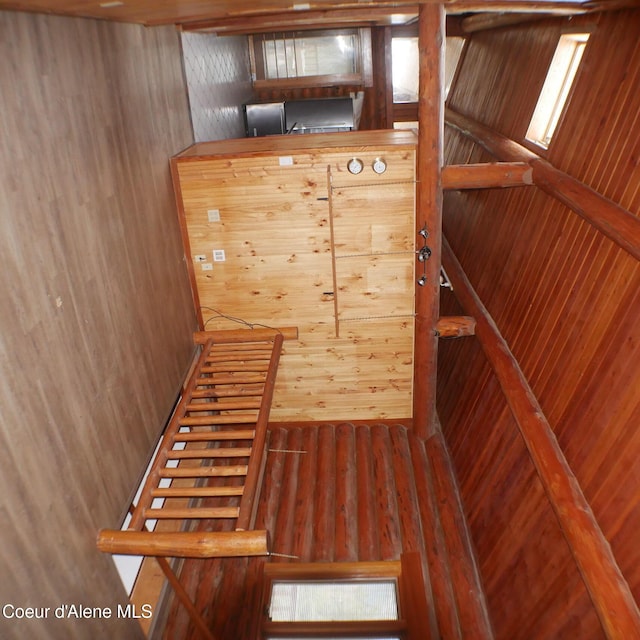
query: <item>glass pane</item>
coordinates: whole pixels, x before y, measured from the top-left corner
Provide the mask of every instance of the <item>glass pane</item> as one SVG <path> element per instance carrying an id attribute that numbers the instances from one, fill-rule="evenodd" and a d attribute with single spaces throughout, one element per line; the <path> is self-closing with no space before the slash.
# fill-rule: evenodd
<path id="1" fill-rule="evenodd" d="M 419 86 L 419 50 L 417 37 L 392 38 L 392 69 L 393 101 L 397 103 L 412 102 L 418 102 Z M 445 97 L 447 97 L 464 43 L 464 38 L 456 37 L 447 37 L 445 53 Z"/>
<path id="2" fill-rule="evenodd" d="M 461 37 L 446 37 L 445 60 L 445 98 L 447 97 L 450 89 L 457 66 L 461 55 L 465 40 Z"/>
<path id="3" fill-rule="evenodd" d="M 398 620 L 396 584 L 393 579 L 383 581 L 339 581 L 293 582 L 279 581 L 273 582 L 270 607 L 270 619 L 275 622 L 345 621 L 364 620 Z"/>
<path id="4" fill-rule="evenodd" d="M 569 93 L 588 39 L 589 34 L 567 34 L 561 36 L 553 58 L 528 129 L 526 135 L 527 139 L 547 149 L 555 131 Z"/>
<path id="5" fill-rule="evenodd" d="M 272 79 L 322 75 L 349 74 L 358 73 L 358 37 L 356 33 L 347 34 L 276 38 L 263 40 L 263 52 L 266 79 Z"/>
<path id="6" fill-rule="evenodd" d="M 392 38 L 392 71 L 393 101 L 397 103 L 408 102 L 417 102 L 418 98 L 419 66 L 418 37 L 403 37 L 401 38 Z"/>

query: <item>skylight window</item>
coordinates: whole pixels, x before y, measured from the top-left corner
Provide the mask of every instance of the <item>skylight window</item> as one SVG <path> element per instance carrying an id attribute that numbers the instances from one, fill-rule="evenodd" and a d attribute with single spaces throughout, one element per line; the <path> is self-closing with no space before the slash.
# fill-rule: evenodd
<path id="1" fill-rule="evenodd" d="M 526 135 L 528 140 L 546 149 L 550 143 L 562 113 L 589 37 L 589 33 L 572 33 L 561 36 L 553 58 L 528 129 Z"/>

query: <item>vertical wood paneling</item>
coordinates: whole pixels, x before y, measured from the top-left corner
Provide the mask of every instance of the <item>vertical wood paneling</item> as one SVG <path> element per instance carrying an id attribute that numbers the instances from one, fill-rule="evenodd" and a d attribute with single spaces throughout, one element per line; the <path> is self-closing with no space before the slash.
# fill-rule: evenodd
<path id="1" fill-rule="evenodd" d="M 451 193 L 445 196 L 444 229 L 473 284 L 510 345 L 541 404 L 634 593 L 640 599 L 640 553 L 634 541 L 640 522 L 640 479 L 631 460 L 640 456 L 640 440 L 637 429 L 640 381 L 638 358 L 640 302 L 640 269 L 636 261 L 563 206 L 532 188 L 506 191 Z M 497 638 L 563 637 L 602 638 L 601 627 L 497 385 L 473 339 L 441 342 L 439 373 L 439 413 L 454 460 Z M 550 162 L 636 214 L 640 212 L 640 184 L 637 167 L 638 70 L 640 11 L 630 11 L 576 19 L 571 25 L 595 24 L 570 101 L 547 153 Z M 521 141 L 564 21 L 559 19 L 473 35 L 457 85 L 450 96 L 452 107 Z M 446 162 L 464 162 L 474 155 L 467 142 L 448 131 Z M 448 294 L 443 299 L 443 312 L 458 309 Z"/>
<path id="2" fill-rule="evenodd" d="M 415 137 L 409 132 L 380 131 L 239 140 L 199 144 L 174 160 L 183 226 L 188 236 L 187 252 L 202 321 L 208 329 L 230 325 L 218 312 L 251 322 L 274 326 L 295 324 L 299 329 L 299 340 L 286 345 L 271 415 L 277 420 L 362 419 L 396 418 L 410 415 L 413 372 L 414 228 Z M 359 176 L 347 172 L 347 163 L 356 155 L 365 165 Z M 387 171 L 379 175 L 370 167 L 378 156 L 387 160 Z M 214 261 L 212 254 L 217 248 L 225 251 L 225 261 Z M 219 210 L 219 221 L 209 221 L 209 210 Z"/>
<path id="3" fill-rule="evenodd" d="M 190 335 L 195 326 L 175 216 L 168 158 L 192 142 L 178 36 L 174 29 L 146 30 L 140 27 L 85 20 L 0 12 L 0 253 L 3 259 L 0 274 L 0 440 L 4 452 L 0 478 L 2 534 L 0 602 L 25 606 L 56 606 L 72 603 L 113 608 L 128 601 L 109 556 L 95 550 L 95 536 L 98 528 L 118 526 L 154 443 L 171 410 L 192 355 Z M 136 620 L 53 618 L 45 621 L 0 619 L 2 638 L 52 638 L 139 637 Z"/>

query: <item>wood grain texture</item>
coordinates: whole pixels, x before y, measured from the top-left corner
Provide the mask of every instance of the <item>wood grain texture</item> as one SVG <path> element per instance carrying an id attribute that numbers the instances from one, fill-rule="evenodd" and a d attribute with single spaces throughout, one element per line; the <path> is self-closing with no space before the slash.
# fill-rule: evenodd
<path id="1" fill-rule="evenodd" d="M 441 260 L 440 256 L 443 198 L 442 181 L 444 127 L 444 93 L 445 17 L 443 5 L 428 5 L 420 6 L 419 21 L 419 119 L 421 124 L 418 137 L 418 147 L 415 232 L 415 252 L 428 245 L 431 256 L 424 261 L 422 275 L 425 281 L 414 281 L 415 307 L 414 362 L 414 387 L 412 416 L 414 428 L 420 437 L 425 438 L 431 435 L 430 429 L 435 422 L 436 402 L 437 353 L 438 341 L 435 328 L 439 317 L 439 296 Z M 421 230 L 429 236 L 424 238 L 420 234 Z"/>
<path id="2" fill-rule="evenodd" d="M 186 561 L 181 578 L 187 585 L 200 583 L 195 601 L 214 634 L 222 638 L 249 638 L 251 625 L 250 604 L 256 602 L 260 563 L 275 563 L 293 566 L 302 562 L 334 562 L 398 560 L 402 552 L 414 551 L 425 580 L 422 590 L 427 600 L 427 608 L 422 614 L 428 638 L 460 638 L 458 617 L 473 628 L 473 612 L 482 600 L 479 583 L 471 584 L 467 579 L 451 582 L 449 566 L 456 566 L 456 577 L 473 575 L 469 548 L 461 546 L 464 517 L 452 492 L 455 486 L 443 441 L 437 446 L 439 471 L 446 475 L 434 484 L 432 454 L 427 455 L 424 443 L 402 424 L 361 423 L 289 424 L 272 430 L 266 475 L 267 481 L 261 496 L 256 525 L 269 531 L 273 549 L 286 557 L 274 556 L 267 560 L 249 559 L 244 566 L 227 560 Z M 196 639 L 196 630 L 189 627 L 185 614 L 175 605 L 165 633 L 166 638 Z M 464 637 L 490 638 L 486 631 L 484 614 L 474 622 L 477 632 Z M 441 519 L 440 506 L 446 503 L 447 520 L 456 520 L 456 535 Z M 233 582 L 235 592 L 226 587 Z"/>
<path id="3" fill-rule="evenodd" d="M 231 326 L 218 312 L 245 320 L 257 326 L 279 326 L 294 323 L 299 327 L 299 341 L 286 343 L 271 414 L 274 420 L 367 419 L 395 418 L 410 415 L 413 372 L 414 206 L 415 136 L 410 132 L 387 131 L 253 139 L 195 145 L 174 159 L 188 244 L 186 248 L 200 315 L 207 329 Z M 346 165 L 355 156 L 365 164 L 362 173 L 352 176 Z M 387 170 L 379 176 L 371 167 L 378 156 L 387 160 Z M 225 251 L 225 262 L 215 262 L 212 253 L 219 248 Z M 211 210 L 217 210 L 220 221 L 209 221 Z"/>
<path id="4" fill-rule="evenodd" d="M 637 429 L 640 374 L 637 364 L 640 269 L 636 260 L 561 204 L 534 188 L 445 194 L 445 232 L 478 293 L 507 340 L 542 407 L 629 584 L 637 601 L 640 597 L 640 565 L 636 541 L 640 518 L 640 483 L 633 463 L 640 453 Z M 601 638 L 604 634 L 498 387 L 474 340 L 442 341 L 439 374 L 439 412 L 454 461 L 485 587 L 494 629 L 498 638 Z M 640 21 L 638 10 L 591 17 L 588 22 L 594 27 L 570 100 L 546 156 L 549 162 L 636 215 L 640 210 L 639 176 L 632 149 L 637 142 L 639 48 L 637 38 Z M 450 99 L 452 108 L 486 124 L 513 139 L 522 141 L 564 21 L 551 20 L 474 35 Z M 446 162 L 485 162 L 489 155 L 451 131 L 446 140 Z M 449 293 L 443 296 L 443 313 L 461 313 Z"/>
<path id="5" fill-rule="evenodd" d="M 34 11 L 141 23 L 151 25 L 181 23 L 239 16 L 258 16 L 266 14 L 278 14 L 293 9 L 290 0 L 249 0 L 239 4 L 233 0 L 179 0 L 168 3 L 158 3 L 151 0 L 139 0 L 113 5 L 106 3 L 96 4 L 87 0 L 3 0 L 0 7 L 24 11 Z M 565 13 L 580 12 L 582 3 L 578 0 L 452 0 L 447 4 L 454 5 L 459 12 L 479 10 L 507 11 L 511 9 L 519 10 L 560 12 Z M 354 3 L 343 0 L 316 0 L 304 6 L 308 9 L 318 11 L 324 9 L 354 9 Z M 398 2 L 382 2 L 378 0 L 370 0 L 366 2 L 358 2 L 357 7 L 362 10 L 368 8 L 375 11 L 386 4 L 397 8 Z M 403 3 L 412 9 L 416 4 L 433 2 L 433 0 L 415 0 Z M 329 24 L 335 24 L 335 17 L 329 17 Z M 633 0 L 618 0 L 626 4 Z"/>
<path id="6" fill-rule="evenodd" d="M 95 548 L 95 534 L 100 527 L 117 527 L 177 395 L 192 357 L 190 334 L 195 326 L 173 204 L 168 158 L 192 141 L 178 37 L 172 28 L 153 30 L 94 21 L 0 12 L 0 79 L 3 87 L 0 114 L 0 249 L 3 267 L 0 273 L 0 439 L 5 453 L 0 477 L 2 536 L 0 601 L 21 606 L 56 606 L 75 603 L 115 608 L 128 601 L 111 560 Z M 140 637 L 137 621 L 116 618 L 108 619 L 0 620 L 2 638 L 53 638 Z"/>
<path id="7" fill-rule="evenodd" d="M 579 485 L 560 448 L 553 432 L 541 408 L 508 345 L 470 284 L 457 259 L 451 251 L 446 239 L 443 238 L 443 264 L 451 280 L 457 298 L 467 311 L 477 319 L 477 336 L 503 391 L 543 486 L 584 581 L 607 637 L 622 639 L 640 635 L 640 613 L 608 544 Z"/>

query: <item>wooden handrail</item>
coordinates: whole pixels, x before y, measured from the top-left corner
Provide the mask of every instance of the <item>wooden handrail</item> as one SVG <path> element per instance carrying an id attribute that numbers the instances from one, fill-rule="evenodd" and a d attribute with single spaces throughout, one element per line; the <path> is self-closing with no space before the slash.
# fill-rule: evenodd
<path id="1" fill-rule="evenodd" d="M 640 218 L 597 192 L 583 183 L 556 168 L 547 161 L 520 144 L 465 116 L 447 107 L 445 111 L 445 123 L 473 140 L 497 159 L 510 162 L 527 162 L 533 168 L 533 183 L 541 189 L 567 206 L 630 254 L 640 261 Z"/>
<path id="2" fill-rule="evenodd" d="M 222 344 L 242 342 L 254 342 L 265 341 L 273 339 L 275 335 L 282 335 L 285 340 L 296 340 L 298 337 L 298 327 L 281 327 L 279 328 L 259 328 L 231 330 L 202 331 L 194 332 L 193 336 L 193 340 L 195 344 L 205 345 L 209 340 L 213 340 L 215 344 Z"/>
<path id="3" fill-rule="evenodd" d="M 268 536 L 266 531 L 261 530 L 234 532 L 172 532 L 128 531 L 104 529 L 99 532 L 97 546 L 100 551 L 113 554 L 199 558 L 246 556 L 268 556 Z"/>
<path id="4" fill-rule="evenodd" d="M 248 469 L 244 487 L 244 493 L 241 500 L 236 526 L 236 530 L 241 531 L 251 528 L 253 524 L 257 507 L 257 492 L 264 469 L 267 428 L 270 410 L 272 402 L 279 359 L 281 354 L 284 336 L 280 333 L 275 335 L 273 342 L 273 348 L 266 376 L 261 403 L 255 427 L 255 435 L 252 446 L 252 453 L 249 460 Z"/>
<path id="5" fill-rule="evenodd" d="M 477 295 L 445 238 L 443 237 L 443 262 L 457 298 L 465 311 L 476 319 L 475 333 L 503 391 L 561 528 L 584 581 L 602 625 L 608 638 L 623 640 L 640 637 L 640 612 L 627 583 L 619 568 L 608 543 L 557 441 L 554 433 L 516 360 L 493 320 Z"/>

